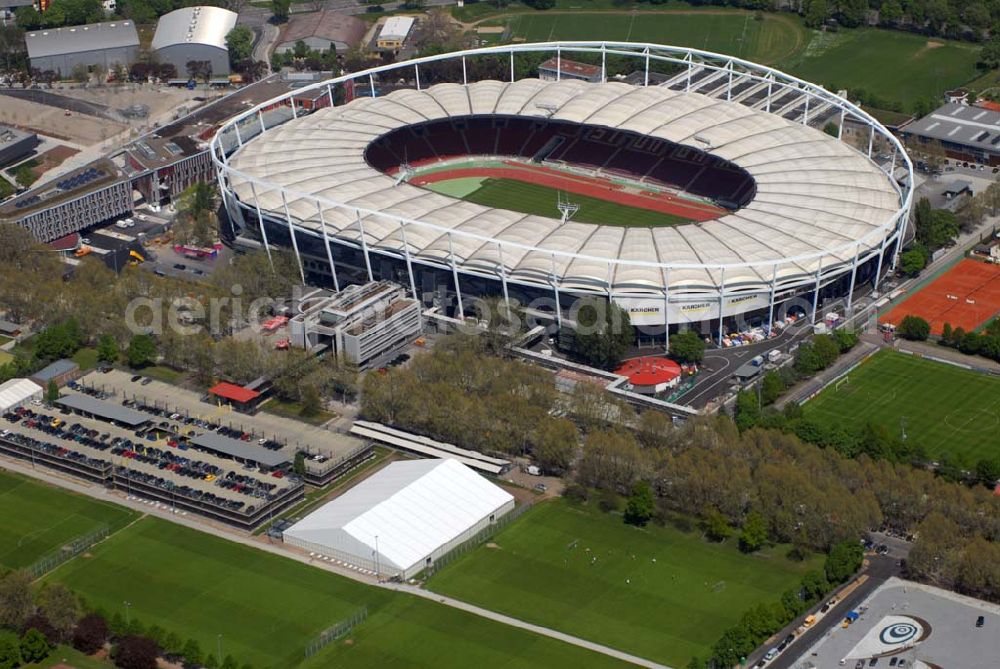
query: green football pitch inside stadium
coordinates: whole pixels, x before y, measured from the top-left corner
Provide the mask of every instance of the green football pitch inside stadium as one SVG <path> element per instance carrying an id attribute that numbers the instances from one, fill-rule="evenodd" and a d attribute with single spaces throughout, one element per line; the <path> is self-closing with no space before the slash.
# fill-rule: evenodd
<path id="1" fill-rule="evenodd" d="M 215 651 L 221 639 L 222 651 L 256 667 L 472 667 L 622 667 L 622 662 L 413 596 L 368 586 L 295 561 L 221 539 L 153 517 L 143 518 L 45 577 L 64 582 L 94 606 L 124 615 L 124 602 L 130 602 L 129 615 L 146 626 L 156 624 L 185 638 L 195 638 L 205 652 Z M 309 640 L 365 606 L 369 616 L 345 639 L 335 641 L 305 662 L 304 651 Z"/>
<path id="2" fill-rule="evenodd" d="M 650 227 L 671 226 L 691 222 L 687 218 L 645 209 L 623 205 L 593 197 L 564 193 L 560 196 L 559 190 L 545 186 L 509 179 L 472 177 L 465 177 L 427 184 L 422 187 L 485 206 L 558 219 L 561 215 L 557 207 L 560 199 L 579 205 L 579 209 L 570 219 L 575 222 L 589 223 L 623 227 Z"/>
<path id="3" fill-rule="evenodd" d="M 1000 379 L 949 365 L 885 349 L 877 353 L 848 375 L 846 380 L 830 386 L 803 407 L 806 416 L 825 422 L 847 426 L 864 425 L 867 421 L 882 425 L 899 435 L 905 427 L 908 440 L 921 444 L 931 456 L 953 454 L 970 466 L 982 458 L 996 458 L 997 432 L 1000 428 Z"/>
<path id="4" fill-rule="evenodd" d="M 543 503 L 500 532 L 490 544 L 478 547 L 430 579 L 428 589 L 677 667 L 686 666 L 693 656 L 705 657 L 714 643 L 752 604 L 777 601 L 783 591 L 796 585 L 804 572 L 822 565 L 819 556 L 795 563 L 784 557 L 788 547 L 778 546 L 748 557 L 737 550 L 735 538 L 721 545 L 705 542 L 699 534 L 688 534 L 670 527 L 650 526 L 640 529 L 624 524 L 621 516 L 599 512 L 592 503 L 582 506 L 560 500 Z"/>
<path id="5" fill-rule="evenodd" d="M 106 525 L 111 533 L 125 525 L 137 515 L 119 506 L 86 498 L 6 472 L 0 473 L 0 567 L 15 569 L 29 566 L 41 557 L 58 550 L 69 541 L 95 531 Z"/>

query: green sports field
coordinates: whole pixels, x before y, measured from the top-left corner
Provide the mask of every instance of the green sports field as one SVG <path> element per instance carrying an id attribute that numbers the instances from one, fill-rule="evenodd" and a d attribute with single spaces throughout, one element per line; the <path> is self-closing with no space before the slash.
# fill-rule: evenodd
<path id="1" fill-rule="evenodd" d="M 366 605 L 370 617 L 345 641 L 333 643 L 307 662 L 310 667 L 457 667 L 480 666 L 542 667 L 618 667 L 619 663 L 587 651 L 410 596 L 360 584 L 309 566 L 148 516 L 97 546 L 88 557 L 79 557 L 49 574 L 48 579 L 62 581 L 86 598 L 88 602 L 109 612 L 123 612 L 123 601 L 131 602 L 130 612 L 136 619 L 199 641 L 203 649 L 216 649 L 217 635 L 222 634 L 222 652 L 259 667 L 290 667 L 302 664 L 304 646 L 320 632 Z"/>
<path id="2" fill-rule="evenodd" d="M 485 26 L 505 26 L 510 39 L 541 42 L 553 40 L 595 40 L 648 42 L 691 47 L 729 54 L 764 63 L 776 63 L 795 53 L 805 38 L 805 31 L 795 19 L 778 15 L 766 15 L 763 21 L 754 21 L 752 13 L 726 10 L 647 12 L 634 12 L 627 10 L 604 12 L 573 11 L 569 13 L 555 11 L 519 13 L 483 22 Z"/>
<path id="3" fill-rule="evenodd" d="M 565 12 L 561 8 L 552 11 L 536 12 L 518 10 L 502 16 L 484 19 L 479 26 L 505 26 L 505 35 L 483 36 L 508 41 L 536 41 L 584 39 L 643 41 L 702 49 L 739 57 L 775 67 L 835 91 L 844 88 L 865 90 L 881 99 L 902 104 L 908 110 L 917 99 L 937 100 L 944 91 L 966 84 L 979 75 L 976 65 L 979 46 L 969 43 L 872 28 L 822 32 L 805 29 L 799 18 L 791 15 L 764 13 L 762 22 L 754 20 L 752 13 L 725 9 L 675 9 L 635 12 L 629 9 Z"/>
<path id="4" fill-rule="evenodd" d="M 847 382 L 828 388 L 804 406 L 805 415 L 831 423 L 859 425 L 867 421 L 883 425 L 897 434 L 905 418 L 908 439 L 920 441 L 930 455 L 954 454 L 972 464 L 980 459 L 999 456 L 996 434 L 1000 426 L 1000 379 L 925 359 L 887 350 L 878 353 L 849 374 Z"/>
<path id="5" fill-rule="evenodd" d="M 936 103 L 942 92 L 966 83 L 977 76 L 978 45 L 871 28 L 863 28 L 832 33 L 814 33 L 807 47 L 799 57 L 779 67 L 809 81 L 825 85 L 829 90 L 850 89 L 865 89 L 880 98 L 898 101 L 908 108 L 919 99 L 932 99 Z"/>
<path id="6" fill-rule="evenodd" d="M 783 590 L 796 584 L 804 572 L 819 565 L 817 558 L 796 564 L 784 558 L 785 548 L 772 549 L 751 557 L 739 553 L 733 540 L 723 545 L 706 543 L 700 536 L 662 527 L 634 528 L 623 523 L 620 515 L 605 514 L 590 506 L 578 507 L 562 500 L 540 504 L 495 537 L 493 545 L 481 546 L 435 575 L 427 588 L 674 666 L 685 666 L 693 656 L 706 656 L 711 645 L 754 603 L 776 601 Z"/>
<path id="7" fill-rule="evenodd" d="M 557 207 L 559 191 L 550 187 L 509 179 L 467 177 L 427 184 L 424 188 L 486 206 L 554 218 L 561 217 Z M 572 218 L 574 222 L 590 223 L 626 227 L 652 227 L 669 226 L 691 222 L 684 217 L 628 206 L 578 194 L 564 194 L 563 198 L 581 206 Z"/>
<path id="8" fill-rule="evenodd" d="M 9 473 L 0 471 L 0 559 L 0 567 L 17 568 L 28 566 L 40 557 L 58 549 L 67 542 L 106 525 L 113 531 L 122 527 L 135 517 L 134 513 L 121 507 L 80 496 Z"/>

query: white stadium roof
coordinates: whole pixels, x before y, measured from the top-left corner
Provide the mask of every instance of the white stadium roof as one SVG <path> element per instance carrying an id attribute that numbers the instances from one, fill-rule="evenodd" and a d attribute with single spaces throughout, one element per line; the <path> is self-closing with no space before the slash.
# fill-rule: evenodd
<path id="1" fill-rule="evenodd" d="M 713 265 L 753 265 L 726 268 L 725 285 L 771 282 L 772 263 L 778 263 L 778 278 L 810 274 L 853 261 L 855 242 L 868 235 L 865 247 L 874 247 L 893 232 L 890 222 L 901 205 L 901 197 L 887 176 L 862 153 L 814 128 L 739 104 L 661 86 L 637 87 L 618 82 L 598 83 L 523 79 L 512 83 L 484 81 L 468 85 L 438 84 L 422 91 L 400 90 L 382 97 L 358 99 L 346 105 L 323 109 L 271 129 L 248 144 L 230 159 L 230 166 L 254 179 L 261 208 L 284 219 L 283 191 L 267 187 L 264 182 L 286 188 L 288 212 L 301 227 L 319 231 L 320 220 L 315 201 L 296 194 L 322 197 L 347 205 L 323 210 L 329 235 L 357 243 L 359 234 L 353 206 L 479 236 L 445 235 L 432 227 L 408 225 L 405 238 L 414 256 L 447 263 L 450 241 L 459 263 L 470 270 L 497 273 L 501 265 L 494 238 L 517 246 L 504 246 L 502 260 L 510 279 L 547 284 L 553 261 L 563 287 L 589 289 L 607 284 L 609 257 L 637 263 L 616 265 L 612 279 L 615 290 L 661 292 L 664 280 L 659 263 L 671 263 L 670 288 L 718 287 L 722 271 Z M 701 149 L 707 139 L 711 152 L 746 170 L 756 181 L 756 197 L 742 209 L 708 222 L 659 228 L 599 226 L 485 207 L 419 188 L 377 171 L 364 160 L 365 148 L 378 137 L 403 126 L 443 118 L 487 114 L 545 117 L 633 131 Z M 403 252 L 399 222 L 371 214 L 363 219 L 368 247 Z M 232 187 L 244 203 L 254 203 L 249 181 L 231 173 Z M 784 259 L 812 255 L 810 259 L 788 264 Z M 552 252 L 588 257 L 553 256 Z"/>
<path id="2" fill-rule="evenodd" d="M 17 406 L 34 397 L 40 398 L 43 391 L 42 387 L 28 379 L 11 379 L 0 385 L 0 411 L 6 411 L 11 408 Z"/>
<path id="3" fill-rule="evenodd" d="M 227 50 L 226 37 L 236 24 L 238 14 L 220 7 L 208 6 L 197 7 L 186 7 L 170 12 L 159 19 L 151 45 L 153 50 L 159 50 L 171 46 L 185 44 L 203 44 Z"/>
<path id="4" fill-rule="evenodd" d="M 385 571 L 409 573 L 412 568 L 422 569 L 424 560 L 438 549 L 461 536 L 471 528 L 514 500 L 511 495 L 453 459 L 426 459 L 392 463 L 300 521 L 283 533 L 294 544 L 306 545 L 314 550 L 328 549 L 333 554 L 356 556 L 363 562 L 370 562 L 376 551 L 376 536 L 379 562 Z"/>

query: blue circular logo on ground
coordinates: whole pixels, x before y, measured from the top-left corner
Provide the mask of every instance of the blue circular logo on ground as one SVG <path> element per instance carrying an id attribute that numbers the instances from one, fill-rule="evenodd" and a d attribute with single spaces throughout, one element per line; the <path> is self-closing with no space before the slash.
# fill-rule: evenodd
<path id="1" fill-rule="evenodd" d="M 881 629 L 880 640 L 887 645 L 896 645 L 905 643 L 914 639 L 919 633 L 919 629 L 915 624 L 909 623 L 897 623 Z"/>

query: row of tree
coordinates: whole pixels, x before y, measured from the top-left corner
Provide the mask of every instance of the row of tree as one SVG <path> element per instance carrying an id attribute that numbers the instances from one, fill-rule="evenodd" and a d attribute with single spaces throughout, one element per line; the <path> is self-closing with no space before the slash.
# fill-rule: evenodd
<path id="1" fill-rule="evenodd" d="M 211 653 L 203 653 L 196 639 L 184 641 L 175 633 L 168 632 L 156 625 L 147 627 L 134 618 L 124 619 L 119 612 L 111 616 L 100 610 L 88 610 L 80 598 L 63 584 L 55 582 L 36 587 L 27 571 L 10 571 L 0 577 L 0 667 L 15 669 L 21 665 L 43 662 L 59 644 L 69 644 L 86 655 L 92 655 L 110 646 L 110 656 L 116 666 L 122 669 L 156 669 L 159 658 L 183 665 L 186 669 L 205 668 L 240 669 L 240 664 L 231 654 L 222 659 Z M 241 669 L 250 669 L 250 664 L 244 664 Z"/>

